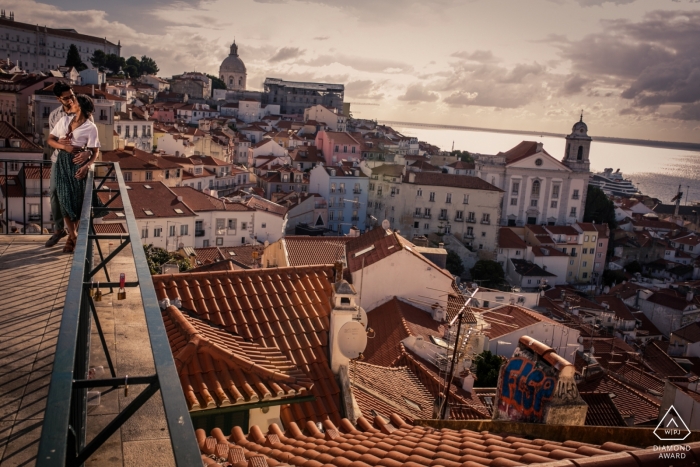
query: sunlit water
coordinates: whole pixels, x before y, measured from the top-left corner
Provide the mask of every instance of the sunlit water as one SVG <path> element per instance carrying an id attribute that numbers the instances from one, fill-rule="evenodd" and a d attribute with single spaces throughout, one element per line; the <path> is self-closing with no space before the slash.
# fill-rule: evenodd
<path id="1" fill-rule="evenodd" d="M 599 142 L 594 141 L 596 136 L 592 134 L 593 140 L 590 156 L 592 172 L 602 172 L 604 168 L 618 169 L 637 186 L 642 193 L 660 199 L 667 204 L 676 193 L 680 184 L 684 193 L 683 200 L 700 201 L 700 152 L 666 149 Z M 535 140 L 544 143 L 544 150 L 561 161 L 565 148 L 565 139 L 545 136 L 525 135 L 462 130 L 413 128 L 393 125 L 395 129 L 406 135 L 415 136 L 420 140 L 439 146 L 442 150 L 450 150 L 454 141 L 454 149 L 486 154 L 495 154 L 501 151 L 506 151 L 524 140 Z"/>

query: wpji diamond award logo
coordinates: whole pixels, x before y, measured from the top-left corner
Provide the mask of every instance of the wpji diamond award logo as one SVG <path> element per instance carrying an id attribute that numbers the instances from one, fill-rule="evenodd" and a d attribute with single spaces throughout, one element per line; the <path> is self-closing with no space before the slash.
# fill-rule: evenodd
<path id="1" fill-rule="evenodd" d="M 691 433 L 685 422 L 672 404 L 653 432 L 660 441 L 684 441 Z M 673 444 L 664 446 L 654 445 L 654 450 L 659 452 L 659 459 L 684 459 L 691 446 L 680 444 Z"/>

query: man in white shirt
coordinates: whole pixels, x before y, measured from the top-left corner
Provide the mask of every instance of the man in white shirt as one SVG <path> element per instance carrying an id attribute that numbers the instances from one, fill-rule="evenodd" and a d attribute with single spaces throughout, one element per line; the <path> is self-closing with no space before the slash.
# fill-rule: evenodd
<path id="1" fill-rule="evenodd" d="M 52 162 L 49 194 L 51 209 L 55 227 L 54 233 L 45 244 L 46 247 L 51 247 L 56 245 L 61 239 L 67 235 L 56 191 L 55 168 L 55 164 L 58 154 L 58 150 L 54 150 L 51 157 Z M 52 131 L 57 122 L 63 117 L 70 114 L 70 109 L 75 96 L 70 85 L 58 81 L 54 86 L 53 91 L 61 105 L 52 112 L 49 117 L 49 127 Z M 78 148 L 74 148 L 73 152 L 75 155 L 73 162 L 80 165 L 90 158 L 90 152 L 80 152 Z M 61 140 L 61 143 L 70 144 L 70 141 L 65 141 Z"/>

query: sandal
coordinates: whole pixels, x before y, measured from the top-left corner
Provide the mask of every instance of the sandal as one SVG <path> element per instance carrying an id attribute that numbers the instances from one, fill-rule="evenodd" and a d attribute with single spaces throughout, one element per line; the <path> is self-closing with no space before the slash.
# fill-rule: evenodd
<path id="1" fill-rule="evenodd" d="M 73 253 L 76 245 L 75 241 L 70 237 L 69 237 L 66 242 L 64 246 L 63 251 L 65 253 Z"/>

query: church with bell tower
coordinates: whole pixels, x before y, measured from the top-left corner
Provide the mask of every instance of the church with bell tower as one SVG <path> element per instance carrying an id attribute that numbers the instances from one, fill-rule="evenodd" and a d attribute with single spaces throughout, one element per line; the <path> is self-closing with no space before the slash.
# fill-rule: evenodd
<path id="1" fill-rule="evenodd" d="M 566 147 L 564 156 L 561 160 L 549 154 L 540 141 L 523 141 L 509 150 L 492 155 L 475 154 L 475 172 L 479 177 L 504 191 L 504 198 L 499 224 L 503 226 L 546 225 L 566 225 L 582 221 L 590 175 L 590 151 L 592 139 L 588 134 L 588 129 L 582 117 L 573 125 L 572 132 L 566 138 Z"/>

